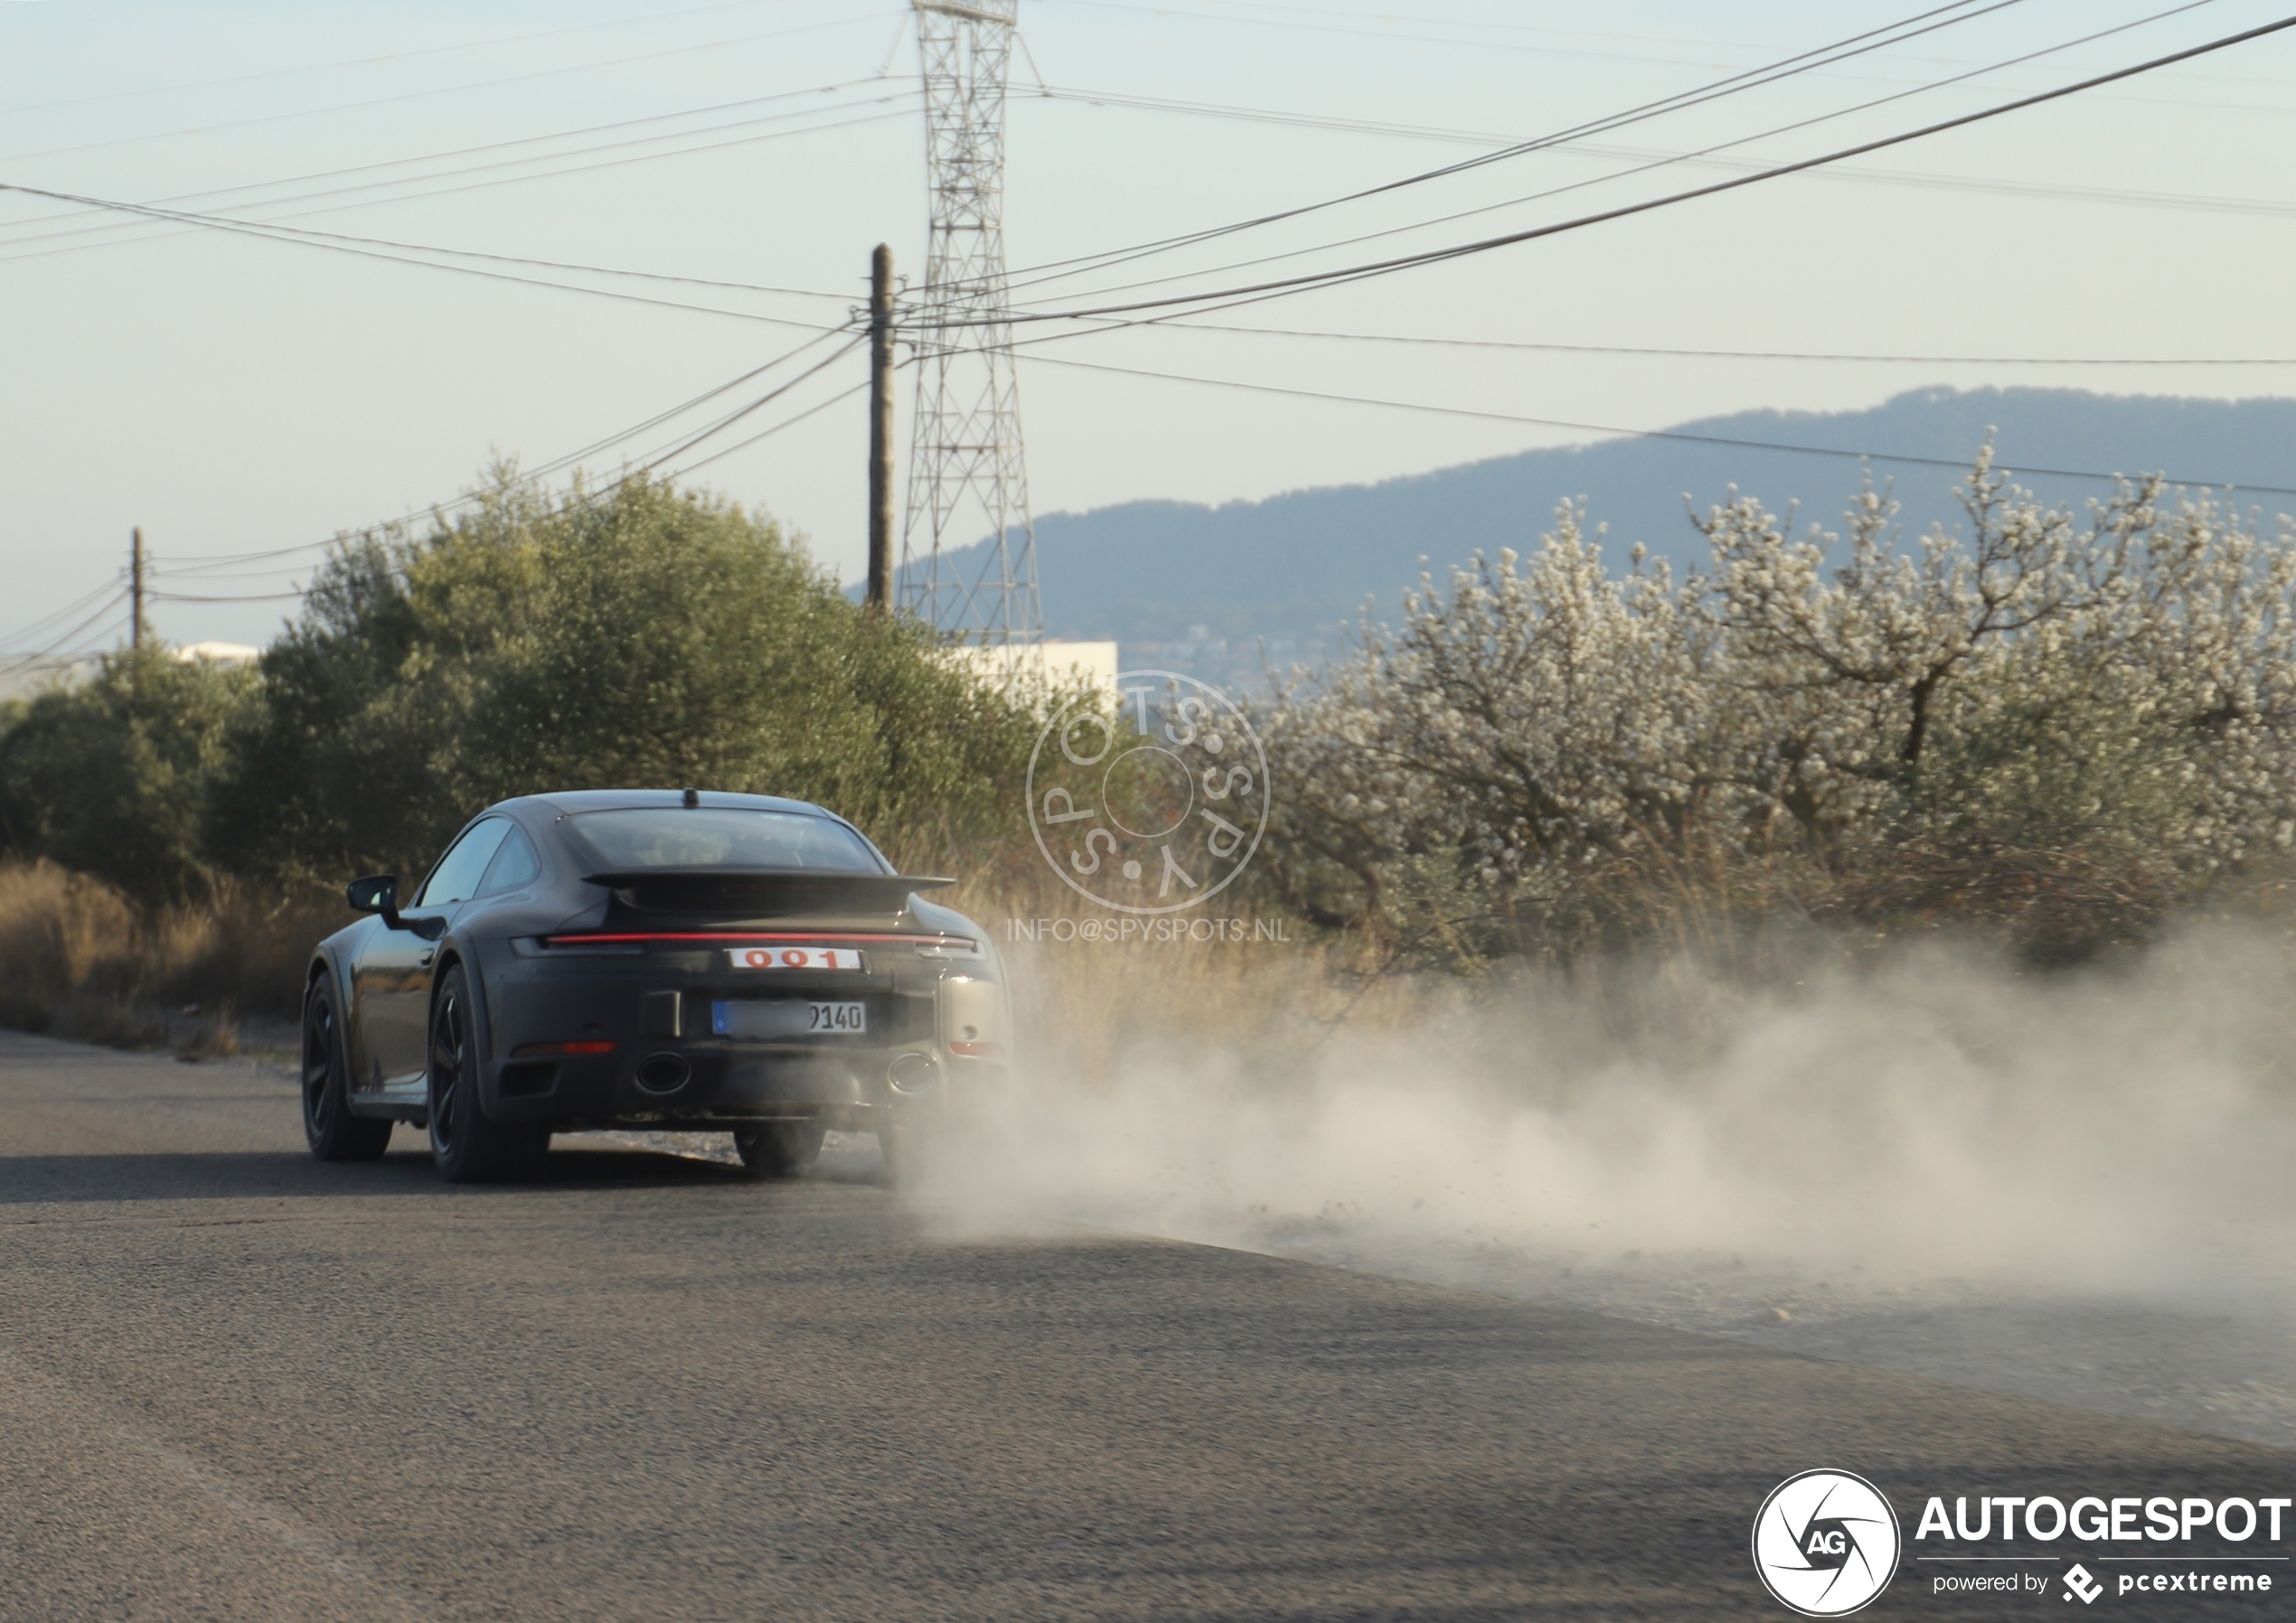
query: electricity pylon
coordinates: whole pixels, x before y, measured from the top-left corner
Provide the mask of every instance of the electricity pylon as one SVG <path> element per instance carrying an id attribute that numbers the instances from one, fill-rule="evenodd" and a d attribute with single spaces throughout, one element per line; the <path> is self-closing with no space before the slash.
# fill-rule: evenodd
<path id="1" fill-rule="evenodd" d="M 910 317 L 919 377 L 899 596 L 901 609 L 927 622 L 948 641 L 1007 651 L 1002 664 L 1036 657 L 1042 624 L 1010 324 L 1002 224 L 1005 89 L 1019 0 L 913 0 L 923 66 L 931 217 L 922 300 Z M 950 554 L 986 539 L 978 561 L 962 562 Z"/>

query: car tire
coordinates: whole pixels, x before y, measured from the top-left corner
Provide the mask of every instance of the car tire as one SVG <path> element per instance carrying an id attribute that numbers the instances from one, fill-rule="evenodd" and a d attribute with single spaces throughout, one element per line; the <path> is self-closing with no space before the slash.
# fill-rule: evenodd
<path id="1" fill-rule="evenodd" d="M 428 1074 L 428 1130 L 435 1162 L 443 1179 L 452 1183 L 503 1181 L 531 1177 L 540 1172 L 548 1152 L 549 1128 L 497 1122 L 485 1114 L 478 1088 L 479 1066 L 466 973 L 458 962 L 449 967 L 433 1001 Z"/>
<path id="2" fill-rule="evenodd" d="M 333 973 L 323 971 L 313 981 L 306 994 L 303 1022 L 302 1099 L 306 1140 L 315 1159 L 331 1162 L 372 1161 L 385 1154 L 394 1124 L 389 1120 L 364 1118 L 353 1113 L 348 1096 L 348 1063 Z"/>
<path id="3" fill-rule="evenodd" d="M 756 1179 L 795 1177 L 814 1163 L 820 1154 L 826 1130 L 822 1123 L 812 1121 L 768 1122 L 755 1128 L 737 1130 L 732 1136 L 746 1174 Z"/>

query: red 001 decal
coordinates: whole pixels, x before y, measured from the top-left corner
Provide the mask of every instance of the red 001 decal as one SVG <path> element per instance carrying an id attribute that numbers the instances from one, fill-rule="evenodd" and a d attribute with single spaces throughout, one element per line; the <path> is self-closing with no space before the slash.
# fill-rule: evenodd
<path id="1" fill-rule="evenodd" d="M 768 947 L 727 949 L 732 968 L 751 970 L 806 969 L 856 971 L 861 968 L 861 953 L 855 950 L 823 947 L 775 949 Z"/>

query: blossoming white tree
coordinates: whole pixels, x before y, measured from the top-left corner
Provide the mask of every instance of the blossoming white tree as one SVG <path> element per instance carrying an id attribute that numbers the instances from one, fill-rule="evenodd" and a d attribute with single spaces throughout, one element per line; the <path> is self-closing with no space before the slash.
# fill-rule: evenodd
<path id="1" fill-rule="evenodd" d="M 1266 721 L 1284 800 L 1277 886 L 1318 918 L 1397 922 L 1413 903 L 1522 920 L 1622 873 L 1682 885 L 1734 867 L 1833 881 L 1909 853 L 2021 852 L 2037 860 L 2137 859 L 2192 883 L 2288 846 L 2296 829 L 2296 542 L 2285 519 L 2273 535 L 2206 494 L 2165 504 L 2160 480 L 2132 481 L 2082 515 L 2041 503 L 1995 470 L 1989 447 L 1961 493 L 1969 524 L 1905 541 L 1887 495 L 1867 483 L 1839 534 L 1793 535 L 1793 522 L 1739 495 L 1692 520 L 1709 540 L 1712 564 L 1679 582 L 1635 551 L 1623 573 L 1608 571 L 1583 512 L 1567 503 L 1534 555 L 1476 558 L 1407 597 L 1398 626 L 1365 628 L 1360 653 L 1319 682 L 1281 691 Z"/>

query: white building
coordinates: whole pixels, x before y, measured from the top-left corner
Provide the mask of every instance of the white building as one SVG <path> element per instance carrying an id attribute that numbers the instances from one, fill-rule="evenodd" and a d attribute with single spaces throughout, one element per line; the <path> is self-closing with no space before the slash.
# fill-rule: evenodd
<path id="1" fill-rule="evenodd" d="M 1118 644 L 1114 641 L 1098 642 L 1047 640 L 1040 643 L 998 646 L 958 645 L 946 650 L 948 656 L 998 687 L 1011 686 L 1022 692 L 1040 692 L 1087 683 L 1102 691 L 1112 705 L 1117 700 L 1116 680 L 1119 671 Z"/>

